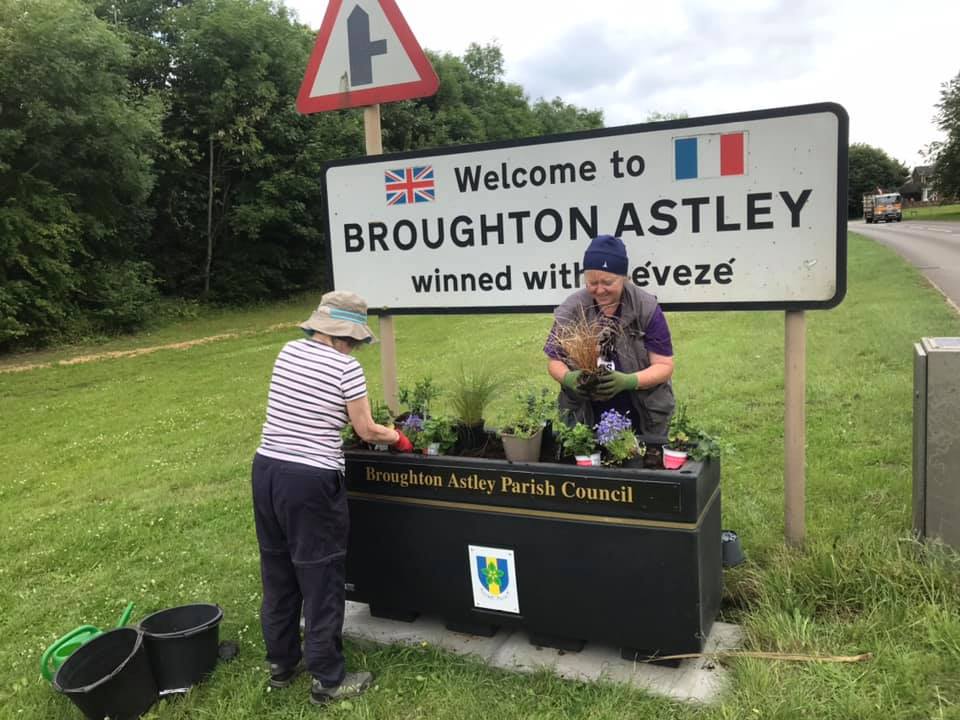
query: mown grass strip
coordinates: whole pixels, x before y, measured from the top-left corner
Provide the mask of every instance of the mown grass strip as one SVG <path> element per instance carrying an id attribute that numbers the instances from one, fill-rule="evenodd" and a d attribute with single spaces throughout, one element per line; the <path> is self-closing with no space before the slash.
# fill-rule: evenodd
<path id="1" fill-rule="evenodd" d="M 323 711 L 338 717 L 392 719 L 409 718 L 907 718 L 956 716 L 960 690 L 960 571 L 956 555 L 910 538 L 912 346 L 922 335 L 960 336 L 960 320 L 937 293 L 889 250 L 852 234 L 848 296 L 835 310 L 808 313 L 807 452 L 807 545 L 792 551 L 783 544 L 783 313 L 671 313 L 677 356 L 676 391 L 695 417 L 737 447 L 723 464 L 723 524 L 740 532 L 748 562 L 727 572 L 722 619 L 743 625 L 747 651 L 808 655 L 874 655 L 870 663 L 778 663 L 764 658 L 727 659 L 732 682 L 720 705 L 708 708 L 680 705 L 618 686 L 573 684 L 544 673 L 528 676 L 498 671 L 429 647 L 348 646 L 349 664 L 378 674 L 377 687 L 363 698 Z M 184 698 L 164 701 L 147 716 L 154 720 L 213 718 L 249 720 L 311 718 L 305 679 L 286 692 L 267 692 L 258 619 L 259 569 L 249 498 L 249 462 L 258 440 L 270 370 L 278 348 L 296 332 L 264 328 L 305 318 L 317 298 L 163 329 L 130 341 L 129 349 L 241 330 L 257 331 L 188 348 L 0 375 L 0 455 L 5 461 L 0 487 L 0 718 L 42 719 L 80 717 L 38 677 L 37 659 L 48 644 L 78 624 L 110 625 L 128 601 L 136 601 L 135 619 L 158 609 L 196 601 L 216 601 L 226 609 L 221 636 L 239 640 L 241 655 Z M 398 317 L 396 321 L 400 382 L 428 375 L 449 388 L 461 365 L 486 361 L 499 369 L 507 385 L 492 404 L 488 423 L 503 417 L 515 389 L 531 384 L 550 387 L 541 347 L 551 319 L 546 315 Z M 376 346 L 360 351 L 373 397 L 380 397 L 379 361 Z"/>

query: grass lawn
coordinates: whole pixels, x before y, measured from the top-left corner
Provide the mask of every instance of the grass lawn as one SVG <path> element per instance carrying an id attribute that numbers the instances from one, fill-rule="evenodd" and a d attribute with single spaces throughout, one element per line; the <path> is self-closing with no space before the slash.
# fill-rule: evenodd
<path id="1" fill-rule="evenodd" d="M 940 220 L 944 221 L 949 220 L 953 221 L 960 220 L 960 204 L 953 204 L 949 205 L 931 206 L 915 208 L 907 208 L 902 212 L 903 220 Z"/>
<path id="2" fill-rule="evenodd" d="M 748 649 L 832 655 L 872 652 L 872 661 L 849 665 L 730 659 L 731 684 L 718 706 L 681 705 L 614 685 L 581 685 L 540 673 L 532 677 L 503 672 L 431 648 L 348 646 L 348 665 L 375 671 L 378 687 L 360 699 L 319 711 L 306 705 L 307 679 L 286 691 L 266 691 L 259 623 L 259 565 L 249 497 L 249 464 L 258 440 L 270 370 L 278 348 L 297 333 L 268 327 L 304 319 L 317 298 L 240 313 L 222 313 L 117 342 L 115 349 L 166 343 L 237 330 L 236 336 L 186 349 L 0 374 L 0 457 L 5 459 L 0 494 L 0 718 L 80 718 L 79 712 L 38 677 L 37 659 L 48 644 L 78 624 L 109 626 L 128 601 L 136 601 L 135 620 L 152 611 L 191 602 L 217 602 L 226 609 L 220 637 L 240 640 L 241 655 L 184 698 L 157 704 L 148 718 L 254 720 L 308 718 L 322 713 L 337 718 L 659 718 L 960 718 L 960 561 L 942 548 L 911 540 L 912 343 L 924 335 L 960 336 L 960 320 L 922 278 L 887 249 L 851 234 L 847 299 L 833 311 L 807 313 L 807 545 L 800 552 L 783 545 L 783 313 L 671 313 L 677 359 L 675 388 L 692 415 L 738 448 L 723 464 L 723 526 L 740 532 L 749 562 L 727 572 L 721 619 L 743 625 Z M 402 384 L 429 374 L 441 385 L 450 383 L 460 363 L 488 362 L 502 371 L 510 386 L 549 383 L 540 349 L 551 320 L 543 315 L 397 317 L 398 367 Z M 380 397 L 379 359 L 376 347 L 359 351 L 374 398 Z M 512 392 L 502 392 L 488 419 L 502 417 Z M 40 356 L 45 362 L 72 354 L 68 348 Z"/>

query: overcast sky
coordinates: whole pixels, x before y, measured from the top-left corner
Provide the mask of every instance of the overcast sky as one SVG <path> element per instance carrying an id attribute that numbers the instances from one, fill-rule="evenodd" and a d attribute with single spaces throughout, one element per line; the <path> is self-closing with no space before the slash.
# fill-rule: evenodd
<path id="1" fill-rule="evenodd" d="M 840 102 L 850 115 L 850 140 L 879 147 L 911 167 L 922 163 L 921 150 L 930 142 L 941 137 L 932 120 L 941 84 L 960 73 L 960 0 L 650 0 L 396 0 L 421 47 L 461 55 L 470 43 L 498 43 L 503 50 L 507 80 L 521 84 L 531 98 L 560 96 L 566 102 L 603 111 L 607 127 L 642 122 L 653 112 L 687 112 L 691 117 L 824 101 Z M 284 0 L 305 23 L 318 30 L 327 4 L 324 0 Z"/>

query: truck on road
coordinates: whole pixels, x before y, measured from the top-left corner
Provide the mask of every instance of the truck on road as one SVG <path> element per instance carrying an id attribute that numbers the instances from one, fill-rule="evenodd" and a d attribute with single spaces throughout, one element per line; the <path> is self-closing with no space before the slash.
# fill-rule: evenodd
<path id="1" fill-rule="evenodd" d="M 887 222 L 894 221 L 900 222 L 902 218 L 902 199 L 900 193 L 882 193 L 880 194 L 866 194 L 862 195 L 863 214 L 865 222 L 869 224 L 883 220 Z"/>

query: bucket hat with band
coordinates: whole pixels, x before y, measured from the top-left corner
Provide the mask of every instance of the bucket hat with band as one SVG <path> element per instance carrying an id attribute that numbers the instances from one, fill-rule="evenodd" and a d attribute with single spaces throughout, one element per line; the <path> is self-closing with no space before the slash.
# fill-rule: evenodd
<path id="1" fill-rule="evenodd" d="M 364 344 L 378 341 L 367 324 L 367 305 L 364 299 L 355 293 L 347 291 L 332 291 L 323 295 L 320 304 L 307 320 L 298 326 L 305 330 L 318 332 L 334 337 L 350 337 Z"/>

